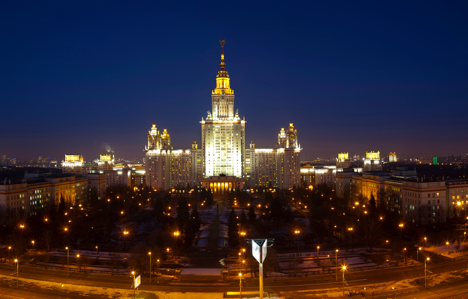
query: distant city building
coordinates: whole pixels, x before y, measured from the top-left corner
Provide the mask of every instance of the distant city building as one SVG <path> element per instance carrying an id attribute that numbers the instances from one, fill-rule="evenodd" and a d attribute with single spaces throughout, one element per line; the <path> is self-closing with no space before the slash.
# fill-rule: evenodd
<path id="1" fill-rule="evenodd" d="M 212 110 L 208 111 L 206 119 L 201 118 L 201 149 L 195 141 L 189 149 L 173 149 L 169 132 L 165 129 L 161 133 L 154 124 L 148 134 L 148 144 L 145 148 L 146 184 L 155 189 L 168 189 L 174 187 L 199 186 L 213 186 L 215 192 L 226 190 L 226 186 L 244 187 L 240 180 L 254 187 L 266 187 L 270 186 L 287 189 L 300 184 L 300 148 L 297 137 L 297 131 L 292 123 L 287 130 L 281 129 L 276 147 L 269 149 L 256 149 L 252 142 L 250 148 L 246 148 L 245 133 L 245 118 L 240 118 L 238 111 L 234 109 L 234 91 L 230 86 L 230 78 L 225 68 L 224 53 L 224 41 L 221 41 L 221 60 L 220 69 L 216 77 L 216 88 L 211 92 Z"/>
<path id="2" fill-rule="evenodd" d="M 80 155 L 71 154 L 67 154 L 65 155 L 65 159 L 66 160 L 62 161 L 62 169 L 64 173 L 69 173 L 82 174 L 83 166 L 83 157 Z"/>
<path id="3" fill-rule="evenodd" d="M 389 162 L 396 162 L 398 161 L 397 156 L 398 155 L 394 152 L 390 152 L 389 157 Z"/>
<path id="4" fill-rule="evenodd" d="M 348 152 L 344 153 L 344 152 L 340 153 L 338 155 L 336 166 L 337 170 L 340 171 L 345 168 L 349 168 L 351 164 L 351 161 L 348 156 Z"/>
<path id="5" fill-rule="evenodd" d="M 95 160 L 95 162 L 98 166 L 98 170 L 111 170 L 113 169 L 114 159 L 114 154 L 112 153 L 113 154 L 108 154 L 100 155 L 100 159 Z"/>
<path id="6" fill-rule="evenodd" d="M 366 152 L 366 157 L 364 160 L 364 168 L 363 166 L 364 171 L 380 171 L 382 168 L 380 161 L 380 152 L 378 151 L 375 152 L 373 151 L 369 152 Z"/>
<path id="7" fill-rule="evenodd" d="M 138 166 L 130 168 L 122 168 L 115 170 L 107 170 L 103 172 L 106 176 L 106 185 L 109 187 L 120 185 L 124 185 L 133 188 L 138 187 L 145 186 L 146 178 L 146 172 L 145 167 L 141 166 Z"/>

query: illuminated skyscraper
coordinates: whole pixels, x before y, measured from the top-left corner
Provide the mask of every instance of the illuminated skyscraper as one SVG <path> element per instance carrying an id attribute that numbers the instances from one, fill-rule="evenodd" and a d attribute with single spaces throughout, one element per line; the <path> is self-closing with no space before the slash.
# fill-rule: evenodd
<path id="1" fill-rule="evenodd" d="M 207 177 L 223 174 L 228 176 L 245 177 L 245 118 L 241 120 L 237 111 L 234 113 L 234 91 L 230 87 L 230 79 L 227 70 L 225 69 L 224 52 L 224 45 L 225 41 L 221 39 L 221 58 L 220 69 L 216 77 L 216 87 L 212 92 L 212 112 L 208 111 L 207 119 L 201 121 L 202 143 L 202 150 L 204 154 L 204 170 L 203 175 Z"/>
<path id="2" fill-rule="evenodd" d="M 232 186 L 243 186 L 244 182 L 253 186 L 266 186 L 270 185 L 281 188 L 289 188 L 300 184 L 300 147 L 297 140 L 297 131 L 291 123 L 288 130 L 281 129 L 276 147 L 271 149 L 257 149 L 253 146 L 247 150 L 245 146 L 245 118 L 241 119 L 238 113 L 234 108 L 234 91 L 230 86 L 230 78 L 226 69 L 224 54 L 224 47 L 225 41 L 221 39 L 221 59 L 220 68 L 216 77 L 216 88 L 211 92 L 212 110 L 207 112 L 207 117 L 201 119 L 201 148 L 194 142 L 191 149 L 174 150 L 170 144 L 170 136 L 165 128 L 161 135 L 154 124 L 149 132 L 148 137 L 148 144 L 145 149 L 146 184 L 156 189 L 168 189 L 172 187 L 199 186 L 208 186 L 216 192 L 232 188 Z M 266 153 L 272 157 L 265 157 Z"/>

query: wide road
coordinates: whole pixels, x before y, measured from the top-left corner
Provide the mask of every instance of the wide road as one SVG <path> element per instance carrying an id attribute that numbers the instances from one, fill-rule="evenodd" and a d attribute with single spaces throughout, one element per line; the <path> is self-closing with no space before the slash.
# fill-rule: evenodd
<path id="1" fill-rule="evenodd" d="M 126 276 L 116 276 L 78 273 L 73 272 L 69 278 L 66 271 L 46 270 L 39 268 L 20 265 L 20 279 L 23 278 L 69 284 L 113 288 L 130 289 L 131 278 Z M 340 274 L 336 282 L 334 274 L 326 274 L 297 278 L 277 279 L 269 278 L 265 279 L 265 291 L 277 293 L 282 292 L 331 288 L 341 287 Z M 412 267 L 402 267 L 361 272 L 350 273 L 346 273 L 346 279 L 350 287 L 364 286 L 369 284 L 384 283 L 391 281 L 397 281 L 407 279 L 412 279 L 424 276 L 423 266 L 418 269 L 414 266 Z M 197 284 L 171 282 L 169 285 L 149 285 L 149 278 L 143 278 L 142 284 L 139 290 L 174 292 L 214 292 L 237 291 L 239 285 L 233 281 L 232 284 L 224 283 L 217 283 L 213 281 L 205 283 L 201 282 Z M 468 260 L 459 260 L 449 262 L 431 265 L 430 270 L 435 274 L 463 269 L 467 269 L 468 265 Z M 15 272 L 16 268 L 12 265 L 6 264 L 0 265 L 0 274 L 5 275 L 10 275 Z M 258 284 L 256 280 L 251 279 L 242 289 L 254 291 L 258 289 Z M 153 282 L 158 281 L 158 278 L 153 278 Z"/>

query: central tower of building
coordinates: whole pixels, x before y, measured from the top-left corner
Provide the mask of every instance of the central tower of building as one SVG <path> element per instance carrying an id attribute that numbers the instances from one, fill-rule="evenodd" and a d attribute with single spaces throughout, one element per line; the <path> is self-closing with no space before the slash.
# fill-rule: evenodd
<path id="1" fill-rule="evenodd" d="M 225 68 L 224 51 L 225 40 L 220 40 L 221 48 L 221 58 L 220 69 L 216 77 L 216 87 L 212 92 L 212 110 L 208 111 L 206 121 L 202 117 L 201 126 L 204 177 L 224 175 L 242 178 L 246 176 L 245 169 L 245 118 L 241 120 L 238 114 L 238 111 L 234 112 L 234 92 L 230 87 L 230 78 Z"/>

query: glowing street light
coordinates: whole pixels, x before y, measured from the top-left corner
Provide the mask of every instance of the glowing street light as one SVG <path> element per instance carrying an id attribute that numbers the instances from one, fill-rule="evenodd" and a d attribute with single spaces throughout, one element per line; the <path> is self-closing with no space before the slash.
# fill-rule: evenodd
<path id="1" fill-rule="evenodd" d="M 336 282 L 337 280 L 338 267 L 337 264 L 337 255 L 339 251 L 339 249 L 336 249 L 335 252 L 335 261 L 336 275 Z"/>
<path id="2" fill-rule="evenodd" d="M 240 281 L 239 285 L 240 289 L 239 298 L 242 298 L 242 274 L 240 271 L 238 275 L 240 279 Z"/>
<path id="3" fill-rule="evenodd" d="M 320 246 L 317 246 L 317 257 L 319 257 Z"/>
<path id="4" fill-rule="evenodd" d="M 19 273 L 19 261 L 18 259 L 14 259 L 14 261 L 17 265 L 17 275 L 16 284 L 18 290 Z"/>
<path id="5" fill-rule="evenodd" d="M 151 256 L 151 252 L 148 252 L 148 254 L 150 258 L 150 285 L 152 281 L 152 265 Z"/>
<path id="6" fill-rule="evenodd" d="M 31 241 L 33 246 L 33 251 L 35 248 L 35 241 L 33 240 Z"/>
<path id="7" fill-rule="evenodd" d="M 345 272 L 347 268 L 346 265 L 343 265 L 342 268 L 343 276 L 342 281 L 343 279 L 343 299 L 344 297 L 344 293 L 345 277 Z"/>
<path id="8" fill-rule="evenodd" d="M 67 250 L 67 277 L 69 277 L 69 248 L 68 246 L 64 248 Z"/>
<path id="9" fill-rule="evenodd" d="M 427 261 L 430 261 L 430 259 L 428 256 L 425 261 L 425 288 L 427 288 Z"/>

